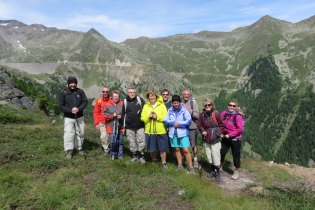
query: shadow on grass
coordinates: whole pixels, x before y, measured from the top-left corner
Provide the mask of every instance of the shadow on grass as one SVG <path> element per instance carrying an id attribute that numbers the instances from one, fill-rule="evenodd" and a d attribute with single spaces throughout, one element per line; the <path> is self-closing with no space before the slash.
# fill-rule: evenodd
<path id="1" fill-rule="evenodd" d="M 235 172 L 231 169 L 232 163 L 229 161 L 224 161 L 222 168 L 223 168 L 223 171 L 227 172 L 228 174 L 232 174 Z"/>

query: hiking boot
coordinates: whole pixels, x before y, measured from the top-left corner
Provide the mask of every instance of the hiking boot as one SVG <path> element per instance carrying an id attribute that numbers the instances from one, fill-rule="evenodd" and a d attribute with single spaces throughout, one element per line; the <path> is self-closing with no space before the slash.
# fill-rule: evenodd
<path id="1" fill-rule="evenodd" d="M 109 154 L 109 151 L 104 151 L 104 155 L 106 158 Z"/>
<path id="2" fill-rule="evenodd" d="M 184 169 L 183 165 L 178 165 L 177 170 L 175 171 L 179 171 Z"/>
<path id="3" fill-rule="evenodd" d="M 208 179 L 209 178 L 213 178 L 215 175 L 215 171 L 211 171 L 211 172 L 207 174 Z"/>
<path id="4" fill-rule="evenodd" d="M 130 162 L 134 162 L 138 160 L 138 157 L 135 155 L 133 155 L 133 156 L 130 161 Z"/>
<path id="5" fill-rule="evenodd" d="M 231 179 L 237 180 L 239 178 L 239 174 L 238 171 L 235 171 L 233 175 L 232 174 Z"/>
<path id="6" fill-rule="evenodd" d="M 198 169 L 199 167 L 198 161 L 194 161 L 193 166 L 195 169 Z"/>
<path id="7" fill-rule="evenodd" d="M 72 157 L 72 150 L 67 150 L 66 152 L 67 156 L 66 157 L 67 159 L 71 159 Z"/>
<path id="8" fill-rule="evenodd" d="M 213 178 L 215 175 L 215 171 L 216 169 L 214 165 L 210 165 L 211 169 L 211 172 L 207 174 L 208 179 L 209 178 Z"/>
<path id="9" fill-rule="evenodd" d="M 81 155 L 84 155 L 85 154 L 83 150 L 82 149 L 78 151 L 80 152 L 77 152 Z"/>
<path id="10" fill-rule="evenodd" d="M 215 175 L 215 180 L 216 182 L 220 182 L 220 172 L 219 171 L 215 172 L 215 173 L 214 177 Z"/>
<path id="11" fill-rule="evenodd" d="M 145 164 L 146 162 L 145 158 L 144 157 L 143 155 L 141 158 L 140 156 L 140 162 L 141 164 Z"/>
<path id="12" fill-rule="evenodd" d="M 115 156 L 111 156 L 111 160 L 115 160 Z"/>
<path id="13" fill-rule="evenodd" d="M 189 170 L 189 174 L 195 174 L 195 172 L 194 167 L 190 167 Z"/>
<path id="14" fill-rule="evenodd" d="M 167 163 L 163 163 L 163 169 L 166 170 L 168 169 L 167 165 L 165 164 Z"/>

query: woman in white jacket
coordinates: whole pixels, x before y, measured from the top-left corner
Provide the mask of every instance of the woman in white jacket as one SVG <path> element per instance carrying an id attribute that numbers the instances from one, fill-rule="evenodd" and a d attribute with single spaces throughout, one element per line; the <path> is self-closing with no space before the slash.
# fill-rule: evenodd
<path id="1" fill-rule="evenodd" d="M 189 165 L 189 172 L 194 174 L 194 169 L 192 163 L 191 155 L 189 151 L 190 144 L 189 137 L 189 126 L 192 121 L 190 113 L 185 109 L 181 103 L 181 99 L 179 95 L 172 95 L 172 106 L 169 110 L 164 120 L 165 125 L 170 129 L 168 133 L 170 140 L 171 146 L 175 148 L 176 156 L 178 163 L 177 169 L 179 170 L 183 169 L 182 158 L 183 153 Z"/>

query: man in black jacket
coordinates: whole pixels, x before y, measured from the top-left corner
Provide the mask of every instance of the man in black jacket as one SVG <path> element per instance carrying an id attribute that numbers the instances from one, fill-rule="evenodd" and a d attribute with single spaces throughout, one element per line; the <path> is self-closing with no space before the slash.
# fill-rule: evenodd
<path id="1" fill-rule="evenodd" d="M 69 76 L 67 81 L 68 87 L 60 91 L 58 97 L 58 106 L 60 110 L 64 112 L 64 149 L 66 152 L 68 160 L 72 158 L 74 146 L 78 152 L 79 150 L 79 154 L 84 154 L 82 147 L 84 136 L 85 123 L 84 122 L 83 109 L 87 106 L 88 102 L 87 98 L 83 90 L 77 87 L 77 78 L 73 76 Z M 76 134 L 76 141 L 74 141 L 74 137 Z"/>
<path id="2" fill-rule="evenodd" d="M 123 126 L 124 127 L 126 131 L 126 135 L 129 142 L 130 147 L 130 151 L 133 153 L 133 157 L 131 158 L 131 162 L 137 161 L 138 160 L 137 151 L 139 151 L 141 155 L 140 160 L 141 163 L 144 164 L 146 163 L 144 156 L 144 152 L 146 144 L 145 145 L 144 124 L 140 119 L 142 109 L 145 103 L 145 101 L 140 97 L 136 95 L 136 89 L 134 88 L 129 88 L 127 92 L 127 96 L 125 100 L 124 98 L 124 103 L 122 108 L 122 112 Z"/>

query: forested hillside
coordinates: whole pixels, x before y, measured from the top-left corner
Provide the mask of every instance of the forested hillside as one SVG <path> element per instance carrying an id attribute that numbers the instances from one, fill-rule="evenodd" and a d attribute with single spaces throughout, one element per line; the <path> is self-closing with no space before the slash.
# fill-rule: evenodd
<path id="1" fill-rule="evenodd" d="M 251 150 L 243 149 L 244 155 L 254 157 L 259 157 L 264 160 L 273 160 L 277 162 L 285 162 L 285 161 L 307 166 L 311 158 L 315 159 L 314 152 L 315 145 L 314 134 L 315 121 L 311 118 L 314 112 L 315 95 L 312 91 L 312 85 L 292 90 L 288 89 L 284 91 L 284 86 L 288 86 L 288 84 L 283 84 L 280 73 L 272 55 L 260 58 L 251 64 L 248 71 L 249 81 L 240 89 L 229 96 L 223 90 L 215 100 L 218 110 L 226 109 L 228 99 L 233 98 L 238 100 L 239 104 L 246 112 L 246 129 L 244 133 L 244 139 L 243 148 L 245 143 L 249 143 Z"/>

